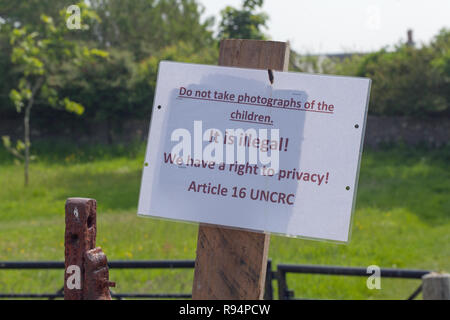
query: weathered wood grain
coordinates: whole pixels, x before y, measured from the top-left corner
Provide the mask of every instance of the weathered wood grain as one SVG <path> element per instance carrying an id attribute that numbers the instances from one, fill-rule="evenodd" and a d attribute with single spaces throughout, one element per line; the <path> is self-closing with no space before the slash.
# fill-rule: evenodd
<path id="1" fill-rule="evenodd" d="M 268 250 L 270 238 L 268 234 L 251 232 L 201 224 L 199 227 L 194 279 L 192 294 L 194 299 L 262 299 L 264 294 L 264 283 L 266 274 Z M 271 41 L 245 40 L 231 39 L 233 40 L 222 40 L 220 47 L 219 65 L 260 69 L 271 69 L 281 71 L 287 71 L 289 59 L 289 48 L 288 43 Z"/>

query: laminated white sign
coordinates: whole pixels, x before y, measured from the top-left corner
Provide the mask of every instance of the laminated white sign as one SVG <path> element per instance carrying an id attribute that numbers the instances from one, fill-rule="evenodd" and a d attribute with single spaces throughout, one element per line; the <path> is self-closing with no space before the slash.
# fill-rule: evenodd
<path id="1" fill-rule="evenodd" d="M 138 211 L 140 215 L 211 224 L 301 237 L 348 242 L 356 192 L 371 79 L 273 71 L 273 81 L 269 81 L 268 70 L 260 70 L 169 62 L 160 62 L 140 194 Z"/>

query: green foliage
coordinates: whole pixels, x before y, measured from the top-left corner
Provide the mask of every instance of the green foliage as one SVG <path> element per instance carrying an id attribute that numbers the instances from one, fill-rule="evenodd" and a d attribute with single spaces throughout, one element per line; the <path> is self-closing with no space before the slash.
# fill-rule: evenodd
<path id="1" fill-rule="evenodd" d="M 181 41 L 189 43 L 197 50 L 212 45 L 214 41 L 211 29 L 213 19 L 200 19 L 204 9 L 194 0 L 117 0 L 113 1 L 97 0 L 90 1 L 92 7 L 100 16 L 102 23 L 96 25 L 95 41 L 100 41 L 102 48 L 113 47 L 122 50 L 130 50 L 135 56 L 137 61 L 143 59 L 167 46 L 171 46 Z"/>
<path id="2" fill-rule="evenodd" d="M 47 99 L 48 104 L 54 107 L 63 106 L 69 111 L 73 111 L 78 114 L 82 113 L 82 107 L 69 102 L 69 98 L 58 99 L 57 90 L 54 89 L 52 78 L 56 77 L 61 72 L 60 68 L 61 64 L 68 62 L 77 65 L 81 64 L 92 57 L 101 55 L 105 56 L 108 54 L 95 49 L 90 49 L 64 39 L 64 35 L 67 29 L 63 23 L 59 25 L 55 25 L 53 18 L 46 15 L 41 15 L 41 21 L 44 26 L 41 32 L 34 31 L 32 26 L 27 26 L 12 29 L 10 35 L 10 41 L 12 48 L 11 57 L 11 61 L 16 67 L 15 72 L 20 76 L 18 89 L 12 89 L 10 93 L 10 97 L 19 113 L 27 101 L 33 104 L 33 100 L 42 88 L 42 98 Z"/>
<path id="3" fill-rule="evenodd" d="M 138 105 L 146 102 L 149 103 L 153 100 L 153 96 L 156 88 L 156 81 L 159 62 L 163 60 L 209 64 L 216 64 L 218 57 L 218 53 L 217 46 L 205 47 L 199 50 L 195 48 L 192 44 L 183 41 L 173 45 L 165 47 L 154 55 L 144 60 L 138 64 L 135 70 L 131 84 L 133 88 L 132 94 L 132 98 Z"/>
<path id="4" fill-rule="evenodd" d="M 31 159 L 30 152 L 31 141 L 30 132 L 30 121 L 31 109 L 35 103 L 36 98 L 40 97 L 46 99 L 48 104 L 52 107 L 61 107 L 70 112 L 81 115 L 85 109 L 82 105 L 71 100 L 67 97 L 59 99 L 54 80 L 61 71 L 60 67 L 63 63 L 68 62 L 79 66 L 84 62 L 94 57 L 106 57 L 108 53 L 95 49 L 91 49 L 64 38 L 67 28 L 64 23 L 65 19 L 59 19 L 57 24 L 53 18 L 42 13 L 40 17 L 41 23 L 38 27 L 26 24 L 20 27 L 16 27 L 16 23 L 8 28 L 11 48 L 11 62 L 19 79 L 17 88 L 11 89 L 9 96 L 17 111 L 21 112 L 24 107 L 24 144 L 19 140 L 15 148 L 11 147 L 10 137 L 3 137 L 4 147 L 16 157 L 24 160 L 25 168 L 25 185 L 28 185 L 28 164 Z M 84 3 L 77 4 L 83 8 L 85 20 L 96 18 L 95 13 L 89 14 L 89 10 Z M 82 29 L 88 30 L 88 26 L 83 24 Z"/>
<path id="5" fill-rule="evenodd" d="M 371 101 L 369 109 L 371 113 L 387 115 L 406 115 L 419 116 L 439 114 L 449 114 L 450 100 L 450 30 L 443 29 L 430 44 L 417 48 L 404 45 L 397 46 L 393 52 L 385 49 L 367 55 L 355 56 L 336 64 L 336 73 L 340 74 L 367 77 L 372 79 Z"/>
<path id="6" fill-rule="evenodd" d="M 47 2 L 38 3 L 31 0 L 28 6 L 18 6 L 17 11 L 2 9 L 2 0 L 0 0 L 0 17 L 3 12 L 7 17 L 5 26 L 17 29 L 14 42 L 16 47 L 19 40 L 23 43 L 22 47 L 14 48 L 14 54 L 5 55 L 9 60 L 13 56 L 16 63 L 26 63 L 29 84 L 24 88 L 32 89 L 39 66 L 45 78 L 33 104 L 43 109 L 56 108 L 61 110 L 74 111 L 79 115 L 84 108 L 82 117 L 64 115 L 64 119 L 85 127 L 92 121 L 106 121 L 110 131 L 118 131 L 124 119 L 148 117 L 151 109 L 158 63 L 160 59 L 216 64 L 218 49 L 211 30 L 213 19 L 200 19 L 203 9 L 195 0 L 137 0 L 132 2 L 121 0 L 96 0 L 80 3 L 82 30 L 68 30 L 65 25 L 67 3 L 55 1 L 56 10 Z M 10 88 L 5 84 L 9 81 L 0 81 L 0 86 L 5 85 L 4 91 L 12 98 L 5 103 L 15 105 L 17 109 L 22 109 L 26 104 L 25 92 L 16 87 Z M 24 75 L 24 66 L 6 65 L 9 71 L 14 71 L 14 76 Z M 24 21 L 36 21 L 34 11 L 39 11 L 43 18 L 32 24 L 25 24 Z M 34 49 L 25 57 L 23 47 L 28 48 L 37 47 L 39 51 Z M 21 22 L 19 29 L 11 26 L 17 21 Z M 58 112 L 58 117 L 62 118 L 62 114 Z M 26 36 L 27 42 L 21 39 Z M 12 46 L 8 41 L 5 45 Z M 0 110 L 6 107 L 0 106 Z"/>
<path id="7" fill-rule="evenodd" d="M 76 114 L 79 115 L 83 114 L 84 110 L 84 107 L 80 104 L 70 100 L 69 98 L 64 98 L 63 103 L 64 101 L 65 109 L 69 112 L 71 112 Z"/>
<path id="8" fill-rule="evenodd" d="M 88 128 L 95 121 L 109 126 L 111 131 L 118 131 L 123 120 L 148 118 L 150 112 L 154 93 L 159 60 L 167 60 L 211 64 L 215 64 L 218 56 L 217 40 L 224 38 L 266 39 L 264 32 L 268 16 L 261 11 L 263 0 L 243 0 L 240 8 L 227 7 L 222 12 L 218 38 L 214 37 L 211 28 L 213 19 L 202 17 L 203 7 L 195 0 L 94 0 L 80 2 L 82 30 L 68 30 L 65 26 L 68 2 L 60 0 L 29 0 L 14 4 L 10 1 L 0 0 L 0 36 L 0 113 L 6 118 L 18 118 L 14 109 L 24 111 L 38 81 L 42 76 L 43 80 L 33 100 L 33 105 L 45 114 L 33 112 L 34 124 L 44 123 L 53 109 L 69 111 L 67 115 L 59 111 L 54 114 L 61 121 L 68 121 L 73 125 Z M 369 112 L 377 114 L 400 115 L 448 114 L 450 88 L 449 79 L 450 65 L 449 30 L 442 30 L 431 44 L 418 48 L 398 46 L 393 50 L 384 50 L 368 55 L 358 55 L 342 60 L 311 55 L 300 55 L 291 50 L 290 71 L 340 74 L 371 77 L 373 84 Z"/>
<path id="9" fill-rule="evenodd" d="M 2 136 L 2 141 L 5 148 L 10 154 L 14 156 L 14 162 L 16 165 L 20 165 L 25 159 L 26 155 L 25 153 L 26 147 L 27 149 L 26 143 L 19 139 L 16 141 L 16 145 L 14 147 L 12 144 L 9 136 Z M 33 161 L 37 159 L 37 155 L 28 155 L 28 157 L 29 161 Z M 28 144 L 29 148 L 30 144 Z"/>
<path id="10" fill-rule="evenodd" d="M 358 72 L 358 76 L 364 76 L 372 78 L 374 85 L 372 91 L 372 111 L 379 114 L 400 114 L 419 115 L 424 112 L 427 113 L 442 111 L 447 108 L 446 103 L 434 90 L 437 79 L 437 74 L 429 67 L 433 57 L 427 48 L 417 49 L 405 46 L 402 46 L 394 52 L 381 52 L 376 54 L 368 55 L 364 60 Z"/>
<path id="11" fill-rule="evenodd" d="M 70 64 L 64 64 L 61 68 L 66 71 L 66 74 L 70 74 L 67 84 L 61 87 L 61 91 L 70 96 L 78 97 L 79 102 L 85 107 L 86 112 L 85 116 L 92 119 L 99 120 L 118 120 L 131 117 L 138 117 L 142 109 L 133 103 L 130 97 L 132 88 L 129 81 L 132 77 L 134 68 L 134 63 L 133 58 L 130 52 L 110 49 L 107 56 L 99 55 L 94 52 L 96 58 L 85 61 L 80 66 L 75 68 Z"/>
<path id="12" fill-rule="evenodd" d="M 8 118 L 12 117 L 16 115 L 16 111 L 14 111 L 14 105 L 10 98 L 10 92 L 14 87 L 18 80 L 16 75 L 13 72 L 11 60 L 11 52 L 12 50 L 9 37 L 10 33 L 10 25 L 0 24 L 0 112 L 4 117 Z"/>
<path id="13" fill-rule="evenodd" d="M 22 98 L 27 96 L 26 93 L 27 92 L 19 93 L 17 90 L 13 89 L 12 89 L 10 93 L 10 98 L 16 108 L 17 112 L 20 112 L 24 104 L 22 100 Z"/>
<path id="14" fill-rule="evenodd" d="M 252 39 L 263 40 L 268 38 L 261 30 L 261 28 L 267 28 L 266 21 L 267 23 L 268 18 L 267 14 L 254 12 L 263 5 L 263 0 L 244 0 L 243 3 L 242 9 L 238 9 L 228 6 L 223 10 L 221 12 L 221 20 L 219 28 L 219 38 L 224 39 Z"/>
<path id="15" fill-rule="evenodd" d="M 13 155 L 17 158 L 23 160 L 24 158 L 24 154 L 23 156 L 22 152 L 25 148 L 25 144 L 20 140 L 17 140 L 17 145 L 14 147 L 12 144 L 9 136 L 2 136 L 2 141 L 5 148 Z"/>
<path id="16" fill-rule="evenodd" d="M 165 47 L 139 62 L 135 62 L 132 54 L 128 51 L 110 48 L 108 58 L 92 60 L 84 63 L 82 67 L 71 71 L 72 65 L 61 66 L 67 74 L 71 74 L 69 85 L 62 87 L 61 91 L 71 96 L 77 96 L 82 105 L 86 107 L 86 117 L 97 120 L 105 120 L 119 127 L 123 119 L 149 117 L 156 85 L 156 79 L 159 62 L 165 60 L 214 64 L 217 60 L 218 51 L 216 46 L 198 49 L 190 43 L 181 42 Z"/>
<path id="17" fill-rule="evenodd" d="M 17 24 L 22 26 L 27 24 L 30 25 L 39 25 L 41 20 L 41 14 L 45 12 L 49 16 L 53 18 L 59 17 L 60 9 L 67 5 L 67 1 L 63 0 L 34 0 L 20 1 L 0 0 L 0 17 L 5 20 L 6 23 L 12 25 Z"/>
<path id="18" fill-rule="evenodd" d="M 435 52 L 435 57 L 431 62 L 432 68 L 438 73 L 437 89 L 436 91 L 446 99 L 447 110 L 449 109 L 450 101 L 450 29 L 442 29 L 435 39 L 431 46 L 433 51 Z"/>

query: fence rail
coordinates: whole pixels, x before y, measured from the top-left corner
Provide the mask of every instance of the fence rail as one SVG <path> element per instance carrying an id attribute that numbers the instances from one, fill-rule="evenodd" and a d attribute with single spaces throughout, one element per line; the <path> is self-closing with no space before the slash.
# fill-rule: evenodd
<path id="1" fill-rule="evenodd" d="M 294 292 L 287 287 L 287 273 L 306 274 L 315 274 L 341 276 L 361 276 L 365 277 L 369 276 L 366 268 L 360 267 L 352 267 L 309 265 L 278 264 L 276 270 L 272 270 L 272 263 L 269 259 L 267 269 L 265 291 L 265 299 L 273 299 L 274 295 L 273 281 L 278 281 L 278 298 L 283 300 L 288 299 L 294 299 Z M 195 265 L 195 260 L 141 260 L 139 261 L 109 261 L 108 266 L 112 269 L 193 269 Z M 65 269 L 64 262 L 58 261 L 24 261 L 22 262 L 0 262 L 0 271 L 5 270 L 54 269 Z M 119 293 L 111 292 L 111 297 L 115 299 L 134 298 L 139 298 L 166 299 L 170 298 L 181 299 L 191 298 L 191 294 L 187 293 L 157 293 L 153 294 L 141 293 Z M 390 278 L 413 279 L 421 279 L 425 275 L 432 271 L 424 270 L 397 269 L 381 268 L 381 277 Z M 64 297 L 63 287 L 54 293 L 0 293 L 0 298 L 20 299 L 29 298 L 41 298 L 54 299 Z M 423 288 L 421 284 L 407 299 L 412 299 L 416 298 Z"/>
<path id="2" fill-rule="evenodd" d="M 288 289 L 286 278 L 286 273 L 309 274 L 333 275 L 338 276 L 361 276 L 368 277 L 367 268 L 357 267 L 324 266 L 316 265 L 300 265 L 280 264 L 277 266 L 276 277 L 278 281 L 279 299 L 285 300 L 294 298 L 294 292 Z M 380 276 L 387 278 L 416 279 L 422 279 L 423 276 L 431 272 L 432 271 L 425 270 L 394 269 L 386 268 L 380 270 Z M 422 286 L 421 285 L 407 298 L 410 300 L 414 299 L 422 291 Z"/>

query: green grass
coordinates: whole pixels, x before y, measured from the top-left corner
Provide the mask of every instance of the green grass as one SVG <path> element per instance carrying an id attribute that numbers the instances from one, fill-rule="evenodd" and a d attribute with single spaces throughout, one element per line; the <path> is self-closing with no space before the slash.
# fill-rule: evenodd
<path id="1" fill-rule="evenodd" d="M 23 188 L 23 168 L 14 164 L 11 157 L 0 150 L 0 261 L 64 260 L 64 204 L 67 197 L 93 197 L 98 201 L 98 225 L 97 244 L 103 248 L 109 260 L 132 259 L 195 259 L 197 226 L 191 224 L 171 222 L 137 217 L 136 211 L 144 151 L 143 145 L 105 147 L 95 146 L 79 148 L 69 145 L 47 144 L 38 145 L 38 161 L 31 165 L 31 185 L 27 188 Z M 436 150 L 396 148 L 381 151 L 364 151 L 351 243 L 347 245 L 272 236 L 269 255 L 273 263 L 318 264 L 365 267 L 374 264 L 384 267 L 423 269 L 450 272 L 450 158 L 448 149 Z M 350 277 L 288 274 L 288 284 L 297 297 L 335 299 L 381 299 L 406 298 L 421 282 L 416 280 L 381 279 L 382 290 L 367 290 L 365 277 Z M 193 270 L 114 270 L 110 271 L 110 279 L 117 282 L 116 292 L 191 292 Z M 0 270 L 0 292 L 54 292 L 62 286 L 62 271 L 12 271 Z"/>

